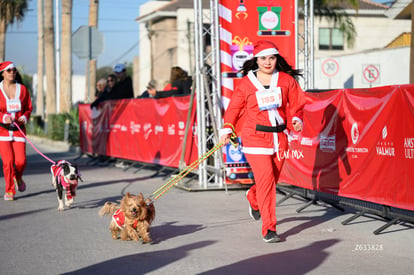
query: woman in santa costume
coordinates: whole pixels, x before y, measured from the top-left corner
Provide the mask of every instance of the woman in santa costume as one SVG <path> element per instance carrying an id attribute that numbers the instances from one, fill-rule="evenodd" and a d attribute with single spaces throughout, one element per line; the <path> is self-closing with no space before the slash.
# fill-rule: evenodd
<path id="1" fill-rule="evenodd" d="M 24 85 L 20 84 L 16 80 L 17 71 L 15 66 L 11 61 L 0 62 L 0 153 L 3 164 L 3 170 L 5 181 L 5 189 L 4 200 L 14 200 L 14 195 L 16 194 L 15 185 L 17 185 L 19 191 L 22 192 L 26 190 L 26 185 L 22 178 L 23 172 L 26 166 L 26 140 L 24 136 L 13 123 L 17 123 L 25 134 L 25 125 L 29 119 L 32 111 L 32 104 L 29 92 Z"/>
<path id="2" fill-rule="evenodd" d="M 288 117 L 292 120 L 289 124 L 293 128 L 289 130 L 301 131 L 303 127 L 302 116 L 305 99 L 303 92 L 296 79 L 301 73 L 297 70 L 293 69 L 279 53 L 278 49 L 272 42 L 262 40 L 254 44 L 253 58 L 245 62 L 242 69 L 243 77 L 232 96 L 224 117 L 224 128 L 220 130 L 220 142 L 228 143 L 235 125 L 243 113 L 244 121 L 241 130 L 242 150 L 245 154 L 254 174 L 255 184 L 247 191 L 246 195 L 249 202 L 249 213 L 254 220 L 262 219 L 262 233 L 264 242 L 277 242 L 281 240 L 276 232 L 276 185 L 284 160 L 284 153 L 288 150 Z"/>

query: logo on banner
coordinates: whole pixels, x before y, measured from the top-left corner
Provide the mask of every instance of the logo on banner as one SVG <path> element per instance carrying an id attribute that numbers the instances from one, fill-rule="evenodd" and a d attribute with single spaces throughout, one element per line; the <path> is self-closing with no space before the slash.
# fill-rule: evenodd
<path id="1" fill-rule="evenodd" d="M 359 137 L 360 135 L 357 123 L 353 123 L 351 130 L 351 136 L 352 142 L 355 146 L 359 140 Z M 351 147 L 347 147 L 346 150 L 347 152 L 354 153 L 368 153 L 368 148 Z M 353 154 L 352 156 L 353 158 L 357 158 L 359 157 L 355 154 Z"/>
<path id="2" fill-rule="evenodd" d="M 414 138 L 405 138 L 404 140 L 404 144 L 405 158 L 408 159 L 414 159 Z"/>
<path id="3" fill-rule="evenodd" d="M 335 152 L 336 150 L 336 137 L 335 135 L 327 136 L 321 135 L 320 140 L 320 150 L 324 152 Z"/>
<path id="4" fill-rule="evenodd" d="M 259 14 L 259 27 L 258 34 L 259 36 L 264 35 L 281 36 L 285 35 L 290 35 L 290 31 L 286 30 L 281 30 L 281 21 L 282 7 L 268 6 L 270 7 L 256 7 Z"/>
<path id="5" fill-rule="evenodd" d="M 168 131 L 168 135 L 175 135 L 175 124 L 169 124 L 168 126 L 168 130 L 166 131 Z"/>
<path id="6" fill-rule="evenodd" d="M 141 129 L 141 124 L 139 123 L 135 124 L 132 120 L 130 123 L 130 129 L 132 136 L 135 133 L 139 133 Z"/>
<path id="7" fill-rule="evenodd" d="M 157 135 L 159 133 L 163 133 L 164 131 L 164 127 L 161 125 L 155 125 L 154 133 Z"/>
<path id="8" fill-rule="evenodd" d="M 148 138 L 152 131 L 152 127 L 151 123 L 145 123 L 143 127 L 144 133 L 144 138 L 147 139 L 148 139 Z"/>
<path id="9" fill-rule="evenodd" d="M 386 140 L 388 135 L 388 133 L 387 126 L 383 126 L 385 127 L 382 130 L 382 140 L 379 142 L 378 143 L 376 147 L 376 152 L 378 156 L 384 156 L 395 157 L 395 148 L 392 141 L 390 142 Z"/>
<path id="10" fill-rule="evenodd" d="M 354 145 L 356 144 L 359 138 L 359 134 L 358 127 L 357 123 L 354 123 L 352 126 L 351 131 L 351 135 L 352 141 Z"/>

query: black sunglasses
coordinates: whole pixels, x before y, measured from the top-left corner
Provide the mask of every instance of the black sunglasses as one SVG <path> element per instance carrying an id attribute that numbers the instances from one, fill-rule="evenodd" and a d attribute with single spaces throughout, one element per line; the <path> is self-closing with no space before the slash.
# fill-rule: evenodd
<path id="1" fill-rule="evenodd" d="M 17 69 L 15 68 L 11 69 L 4 70 L 7 71 L 9 73 L 13 72 L 17 72 Z"/>

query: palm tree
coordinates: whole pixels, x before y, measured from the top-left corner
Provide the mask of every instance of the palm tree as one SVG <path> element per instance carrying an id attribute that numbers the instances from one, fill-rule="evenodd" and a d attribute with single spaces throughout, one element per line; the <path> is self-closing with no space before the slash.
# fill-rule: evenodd
<path id="1" fill-rule="evenodd" d="M 90 69 L 87 72 L 89 81 L 87 81 L 86 86 L 86 97 L 85 95 L 86 102 L 90 102 L 94 97 L 96 84 L 96 59 L 92 59 L 94 60 L 88 60 L 87 70 Z M 97 27 L 98 19 L 98 4 L 99 2 L 95 0 L 90 0 L 89 11 L 89 26 L 92 26 Z"/>
<path id="2" fill-rule="evenodd" d="M 60 94 L 61 92 L 60 101 L 60 106 L 59 110 L 63 113 L 67 113 L 70 111 L 72 103 L 71 99 L 72 97 L 72 87 L 71 83 L 72 75 L 72 47 L 71 38 L 72 30 L 71 32 L 72 22 L 72 0 L 62 0 L 62 19 L 61 50 L 61 64 L 60 81 L 61 85 Z"/>
<path id="3" fill-rule="evenodd" d="M 8 25 L 13 24 L 15 20 L 19 21 L 23 21 L 25 11 L 27 10 L 27 0 L 0 0 L 0 62 L 4 61 L 5 55 L 5 37 Z"/>
<path id="4" fill-rule="evenodd" d="M 355 41 L 356 33 L 355 27 L 349 15 L 344 11 L 347 7 L 351 7 L 358 11 L 359 7 L 359 0 L 314 0 L 314 12 L 316 16 L 323 17 L 327 19 L 328 21 L 333 23 L 333 27 L 340 29 L 344 33 L 347 43 L 351 48 Z"/>
<path id="5" fill-rule="evenodd" d="M 45 22 L 44 29 L 45 45 L 46 77 L 47 81 L 46 104 L 46 115 L 56 113 L 56 79 L 55 56 L 55 48 L 54 39 L 55 41 L 54 31 L 53 0 L 44 0 L 45 8 L 44 16 Z"/>
<path id="6" fill-rule="evenodd" d="M 43 83 L 44 75 L 44 31 L 43 0 L 38 0 L 38 56 L 37 60 L 38 60 L 37 70 L 38 78 L 37 87 L 36 110 L 36 114 L 44 118 L 44 87 Z"/>

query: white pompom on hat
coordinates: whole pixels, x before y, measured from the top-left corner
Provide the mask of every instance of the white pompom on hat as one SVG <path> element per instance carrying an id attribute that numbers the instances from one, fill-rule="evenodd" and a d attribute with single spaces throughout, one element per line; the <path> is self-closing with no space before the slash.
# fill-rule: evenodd
<path id="1" fill-rule="evenodd" d="M 276 46 L 273 42 L 265 40 L 261 40 L 254 43 L 254 48 L 253 53 L 254 57 L 260 57 L 264 56 L 280 54 Z"/>
<path id="2" fill-rule="evenodd" d="M 2 72 L 8 69 L 12 69 L 16 67 L 11 61 L 3 61 L 5 62 L 1 62 L 0 65 L 0 72 Z"/>

